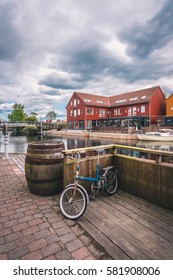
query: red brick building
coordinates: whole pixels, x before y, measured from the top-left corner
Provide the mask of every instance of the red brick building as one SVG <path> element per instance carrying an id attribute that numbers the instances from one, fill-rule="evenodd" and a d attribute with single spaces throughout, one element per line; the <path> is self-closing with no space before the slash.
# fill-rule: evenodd
<path id="1" fill-rule="evenodd" d="M 66 107 L 67 111 L 67 125 L 68 129 L 90 129 L 91 127 L 108 126 L 144 126 L 152 124 L 156 124 L 159 117 L 165 115 L 165 98 L 161 88 L 158 86 L 154 87 L 145 89 L 116 95 L 112 96 L 103 96 L 92 94 L 74 92 Z"/>

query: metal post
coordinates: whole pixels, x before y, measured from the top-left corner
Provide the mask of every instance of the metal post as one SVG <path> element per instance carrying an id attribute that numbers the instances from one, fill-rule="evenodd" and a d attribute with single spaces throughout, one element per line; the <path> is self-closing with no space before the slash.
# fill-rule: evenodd
<path id="1" fill-rule="evenodd" d="M 4 155 L 3 159 L 5 160 L 10 158 L 8 155 L 8 146 L 9 142 L 8 133 L 7 125 L 5 123 L 3 132 L 4 136 Z"/>

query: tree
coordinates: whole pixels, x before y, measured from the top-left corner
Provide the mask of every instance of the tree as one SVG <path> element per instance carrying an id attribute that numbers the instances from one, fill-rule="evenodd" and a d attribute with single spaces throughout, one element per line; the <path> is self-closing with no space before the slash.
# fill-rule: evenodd
<path id="1" fill-rule="evenodd" d="M 56 119 L 57 115 L 54 111 L 51 111 L 47 113 L 46 118 L 47 119 L 50 121 L 51 120 L 52 120 Z"/>
<path id="2" fill-rule="evenodd" d="M 13 107 L 13 111 L 8 116 L 9 121 L 13 122 L 14 121 L 24 121 L 26 117 L 26 113 L 24 111 L 24 105 L 19 104 L 15 103 Z"/>
<path id="3" fill-rule="evenodd" d="M 31 112 L 30 115 L 35 116 L 37 116 L 37 113 L 35 112 Z"/>
<path id="4" fill-rule="evenodd" d="M 37 120 L 37 113 L 33 112 L 32 113 L 31 111 L 30 116 L 26 116 L 25 120 L 28 121 L 32 122 L 36 122 Z"/>
<path id="5" fill-rule="evenodd" d="M 25 121 L 30 122 L 36 122 L 37 120 L 36 116 L 32 116 L 34 115 L 30 116 L 26 116 Z"/>

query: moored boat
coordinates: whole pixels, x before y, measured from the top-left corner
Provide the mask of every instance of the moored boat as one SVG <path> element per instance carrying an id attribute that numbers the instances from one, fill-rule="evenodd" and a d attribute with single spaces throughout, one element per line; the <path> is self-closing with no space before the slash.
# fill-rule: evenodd
<path id="1" fill-rule="evenodd" d="M 138 139 L 144 141 L 173 141 L 173 130 L 171 129 L 161 129 L 156 132 L 148 132 L 144 134 L 137 134 Z"/>

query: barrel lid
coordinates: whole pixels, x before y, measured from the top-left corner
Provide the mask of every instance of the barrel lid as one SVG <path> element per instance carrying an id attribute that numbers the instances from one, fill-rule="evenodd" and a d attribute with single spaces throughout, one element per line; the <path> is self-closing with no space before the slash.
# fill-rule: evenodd
<path id="1" fill-rule="evenodd" d="M 58 141 L 42 141 L 38 142 L 34 142 L 28 143 L 28 148 L 37 149 L 41 148 L 42 149 L 61 148 L 63 149 L 64 147 L 64 142 Z"/>

